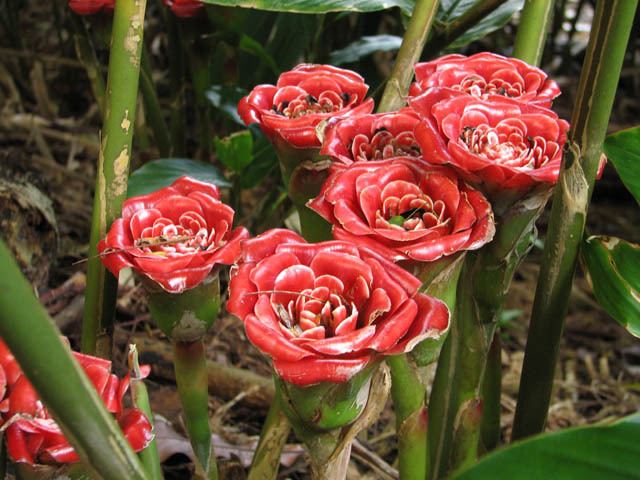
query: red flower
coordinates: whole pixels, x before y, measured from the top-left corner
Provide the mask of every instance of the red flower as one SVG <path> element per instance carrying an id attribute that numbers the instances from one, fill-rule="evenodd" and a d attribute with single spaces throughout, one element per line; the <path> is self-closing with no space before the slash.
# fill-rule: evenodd
<path id="1" fill-rule="evenodd" d="M 39 399 L 37 394 L 25 376 L 20 375 L 11 387 L 8 399 L 8 410 L 4 416 L 6 424 L 6 439 L 9 454 L 13 461 L 34 464 L 57 464 L 78 462 L 79 458 L 52 417 Z M 129 376 L 121 380 L 111 373 L 111 361 L 74 352 L 74 356 L 93 384 L 108 410 L 114 414 L 125 436 L 133 449 L 137 452 L 145 448 L 153 437 L 151 424 L 141 411 L 136 409 L 123 409 L 122 401 L 129 384 Z M 148 375 L 150 367 L 144 366 L 143 375 Z"/>
<path id="2" fill-rule="evenodd" d="M 80 15 L 85 15 L 94 14 L 99 12 L 103 10 L 108 11 L 113 11 L 115 3 L 115 0 L 69 0 L 69 6 L 71 10 Z"/>
<path id="3" fill-rule="evenodd" d="M 164 0 L 165 5 L 171 8 L 172 12 L 179 17 L 193 17 L 198 13 L 200 9 L 204 7 L 204 4 L 199 1 L 195 0 Z"/>
<path id="4" fill-rule="evenodd" d="M 246 124 L 258 123 L 266 134 L 275 142 L 280 138 L 295 148 L 313 148 L 321 146 L 316 133 L 316 126 L 322 121 L 331 117 L 370 113 L 373 108 L 373 99 L 364 100 L 369 87 L 357 73 L 328 65 L 301 64 L 290 71 L 281 74 L 276 85 L 257 85 L 250 94 L 242 99 L 238 105 L 238 112 Z"/>
<path id="5" fill-rule="evenodd" d="M 333 169 L 348 166 L 354 162 L 378 160 L 403 157 L 421 157 L 421 152 L 414 135 L 414 130 L 420 120 L 418 115 L 410 109 L 406 108 L 397 112 L 352 116 L 330 120 L 324 132 L 324 139 L 320 153 L 333 159 Z"/>
<path id="6" fill-rule="evenodd" d="M 518 59 L 505 57 L 487 52 L 483 52 L 467 57 L 457 54 L 446 55 L 433 61 L 415 64 L 415 71 L 416 82 L 410 87 L 410 96 L 416 96 L 425 92 L 430 88 L 435 87 L 447 88 L 460 94 L 468 94 L 485 100 L 489 95 L 502 95 L 526 103 L 532 103 L 541 106 L 549 107 L 553 99 L 560 95 L 560 90 L 555 81 L 548 79 L 545 72 Z"/>
<path id="7" fill-rule="evenodd" d="M 434 89 L 411 100 L 411 104 L 425 120 L 415 130 L 416 137 L 423 151 L 430 152 L 429 161 L 433 163 L 452 164 L 469 182 L 484 183 L 487 190 L 491 192 L 517 191 L 524 192 L 542 183 L 554 184 L 558 179 L 563 149 L 569 124 L 549 109 L 524 104 L 494 95 L 483 101 L 467 96 L 450 97 L 451 93 L 441 89 Z"/>
<path id="8" fill-rule="evenodd" d="M 491 207 L 482 194 L 458 179 L 454 172 L 443 167 L 431 166 L 408 159 L 401 158 L 391 160 L 361 163 L 355 163 L 345 170 L 334 172 L 325 183 L 319 196 L 307 204 L 333 225 L 333 234 L 336 239 L 350 241 L 375 250 L 389 260 L 394 262 L 410 260 L 428 262 L 461 250 L 477 249 L 492 239 L 495 231 Z"/>
<path id="9" fill-rule="evenodd" d="M 113 223 L 107 237 L 98 244 L 103 263 L 116 277 L 122 268 L 131 267 L 157 283 L 165 290 L 172 293 L 178 293 L 196 286 L 209 274 L 216 263 L 233 264 L 240 252 L 240 241 L 250 235 L 243 226 L 231 231 L 234 210 L 220 201 L 218 189 L 213 185 L 182 176 L 170 186 L 149 194 L 131 198 L 124 202 L 122 216 Z"/>
<path id="10" fill-rule="evenodd" d="M 322 382 L 344 383 L 381 355 L 392 355 L 407 352 L 426 337 L 437 337 L 448 327 L 449 315 L 446 306 L 438 300 L 417 292 L 421 282 L 401 268 L 376 254 L 349 242 L 333 241 L 310 244 L 291 231 L 275 229 L 243 243 L 241 263 L 233 268 L 227 310 L 244 321 L 247 337 L 255 346 L 272 359 L 275 370 L 284 381 L 300 386 L 306 386 Z"/>

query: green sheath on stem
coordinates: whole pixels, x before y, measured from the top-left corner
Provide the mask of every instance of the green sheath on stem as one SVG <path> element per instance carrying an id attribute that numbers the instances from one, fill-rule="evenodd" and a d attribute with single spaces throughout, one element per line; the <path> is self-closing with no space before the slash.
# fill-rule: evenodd
<path id="1" fill-rule="evenodd" d="M 522 60 L 532 65 L 539 66 L 544 49 L 548 24 L 551 18 L 554 0 L 527 0 L 521 14 L 515 41 L 513 56 Z"/>
<path id="2" fill-rule="evenodd" d="M 133 126 L 135 119 L 143 29 L 146 0 L 116 0 L 113 23 L 105 117 L 97 171 L 93 210 L 82 335 L 82 349 L 85 353 L 111 357 L 113 321 L 117 291 L 117 279 L 106 270 L 98 257 L 97 242 L 103 238 L 112 222 L 120 215 L 122 203 L 126 196 L 129 167 L 132 152 Z"/>
<path id="3" fill-rule="evenodd" d="M 605 137 L 622 65 L 638 1 L 634 0 L 600 0 L 597 5 L 571 123 L 572 128 L 558 183 L 555 190 L 551 215 L 534 303 L 527 342 L 514 423 L 513 438 L 518 439 L 541 432 L 546 421 L 562 328 L 567 310 L 579 246 L 582 239 L 588 206 L 602 153 L 602 145 Z"/>
<path id="4" fill-rule="evenodd" d="M 14 259 L 4 243 L 0 240 L 0 336 L 6 343 L 18 361 L 23 371 L 53 415 L 85 465 L 99 478 L 110 479 L 147 479 L 147 474 L 122 434 L 112 415 L 107 411 L 92 384 L 74 360 L 69 350 L 60 338 L 60 333 L 34 295 L 32 287 L 22 275 Z"/>

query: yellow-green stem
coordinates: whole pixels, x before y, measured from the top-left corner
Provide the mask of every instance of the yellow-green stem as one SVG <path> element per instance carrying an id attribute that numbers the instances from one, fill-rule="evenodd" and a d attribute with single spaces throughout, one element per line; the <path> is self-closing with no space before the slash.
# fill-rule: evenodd
<path id="1" fill-rule="evenodd" d="M 513 56 L 533 65 L 539 66 L 542 57 L 549 23 L 553 9 L 554 0 L 527 0 L 521 13 L 520 20 L 516 36 Z"/>

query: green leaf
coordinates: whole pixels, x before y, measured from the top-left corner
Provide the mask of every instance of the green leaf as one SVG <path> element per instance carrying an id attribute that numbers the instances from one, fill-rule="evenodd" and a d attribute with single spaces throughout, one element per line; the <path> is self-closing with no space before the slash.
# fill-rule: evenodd
<path id="1" fill-rule="evenodd" d="M 640 205 L 640 126 L 621 131 L 607 137 L 604 143 L 604 151 L 609 160 L 614 166 L 626 188 L 632 193 L 632 194 Z"/>
<path id="2" fill-rule="evenodd" d="M 379 51 L 393 51 L 399 49 L 402 41 L 402 37 L 390 35 L 377 35 L 373 36 L 364 36 L 342 49 L 331 52 L 329 59 L 329 63 L 335 65 L 339 65 L 356 62 L 365 57 Z"/>
<path id="3" fill-rule="evenodd" d="M 194 160 L 179 158 L 168 158 L 155 160 L 147 163 L 132 173 L 129 179 L 128 186 L 128 197 L 130 198 L 135 196 L 147 194 L 169 185 L 174 181 L 182 176 L 187 175 L 195 179 L 205 182 L 211 183 L 220 187 L 229 187 L 230 183 L 226 180 L 218 168 L 210 164 Z"/>
<path id="4" fill-rule="evenodd" d="M 581 250 L 581 257 L 598 303 L 616 320 L 635 336 L 640 338 L 640 245 L 630 243 L 614 237 L 592 236 L 584 241 Z"/>
<path id="5" fill-rule="evenodd" d="M 603 425 L 573 428 L 538 436 L 519 442 L 490 454 L 468 469 L 453 475 L 452 480 L 494 480 L 498 479 L 521 480 L 546 479 L 561 480 L 626 480 L 639 478 L 638 461 L 640 454 L 640 414 L 636 414 L 609 425 Z"/>
<path id="6" fill-rule="evenodd" d="M 221 139 L 217 137 L 213 140 L 218 158 L 225 166 L 234 171 L 238 172 L 242 170 L 253 161 L 253 156 L 252 152 L 253 148 L 253 138 L 250 130 L 244 130 L 233 133 L 226 137 Z"/>
<path id="7" fill-rule="evenodd" d="M 212 85 L 206 92 L 206 96 L 214 108 L 222 112 L 231 120 L 240 125 L 245 126 L 245 124 L 238 114 L 237 111 L 237 105 L 241 98 L 247 95 L 247 91 L 237 86 L 217 85 Z"/>
<path id="8" fill-rule="evenodd" d="M 506 25 L 514 14 L 522 9 L 524 5 L 524 0 L 507 0 L 506 2 L 485 17 L 450 44 L 447 46 L 447 50 L 457 49 L 483 37 L 494 31 L 499 29 Z M 442 29 L 446 30 L 449 23 L 462 15 L 476 4 L 478 0 L 441 0 L 439 10 L 436 19 L 436 24 Z"/>
<path id="9" fill-rule="evenodd" d="M 322 1 L 316 0 L 203 0 L 203 3 L 214 4 L 233 7 L 252 8 L 262 10 L 301 13 L 323 13 L 339 11 L 362 12 L 368 12 L 388 9 L 394 7 L 399 7 L 405 14 L 411 14 L 416 1 L 408 0 L 326 0 Z"/>
<path id="10" fill-rule="evenodd" d="M 280 71 L 274 59 L 258 41 L 244 34 L 243 34 L 239 43 L 239 49 L 247 53 L 254 55 L 262 60 L 271 69 L 274 74 L 278 75 Z"/>
<path id="11" fill-rule="evenodd" d="M 278 160 L 273 147 L 271 143 L 262 132 L 257 124 L 253 124 L 248 127 L 253 136 L 253 160 L 240 174 L 239 186 L 243 189 L 248 189 L 256 186 L 272 171 L 277 168 Z"/>

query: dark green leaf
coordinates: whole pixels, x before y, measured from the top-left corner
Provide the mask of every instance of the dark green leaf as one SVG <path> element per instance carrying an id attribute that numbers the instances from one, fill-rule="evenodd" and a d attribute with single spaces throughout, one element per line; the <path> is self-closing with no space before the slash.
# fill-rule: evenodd
<path id="1" fill-rule="evenodd" d="M 327 0 L 323 1 L 315 0 L 203 0 L 204 3 L 235 7 L 252 8 L 263 10 L 288 12 L 303 13 L 323 13 L 337 11 L 366 12 L 382 10 L 394 7 L 399 7 L 404 12 L 408 14 L 412 12 L 415 2 L 411 0 Z"/>
<path id="2" fill-rule="evenodd" d="M 248 92 L 240 87 L 232 86 L 212 85 L 206 92 L 206 96 L 213 106 L 215 108 L 225 114 L 230 119 L 236 123 L 243 126 L 245 125 L 244 123 L 237 113 L 237 104 Z"/>
<path id="3" fill-rule="evenodd" d="M 226 137 L 221 139 L 217 137 L 214 140 L 215 147 L 218 158 L 224 165 L 235 172 L 239 172 L 252 162 L 253 158 L 253 138 L 250 130 L 245 130 L 233 133 Z"/>
<path id="4" fill-rule="evenodd" d="M 274 59 L 265 49 L 261 44 L 252 38 L 246 35 L 242 35 L 239 44 L 239 49 L 247 53 L 254 55 L 262 60 L 272 71 L 275 75 L 279 75 L 279 69 Z"/>
<path id="5" fill-rule="evenodd" d="M 218 168 L 213 165 L 198 161 L 180 158 L 168 158 L 155 160 L 147 163 L 132 173 L 129 179 L 128 186 L 128 198 L 140 195 L 147 194 L 169 185 L 174 181 L 182 176 L 187 175 L 201 181 L 211 183 L 220 187 L 229 187 L 230 183 L 226 180 Z"/>
<path id="6" fill-rule="evenodd" d="M 472 467 L 453 476 L 453 480 L 495 480 L 499 479 L 520 480 L 548 479 L 559 480 L 627 480 L 640 478 L 638 463 L 640 456 L 640 415 L 636 414 L 609 425 L 572 428 L 522 441 L 488 455 Z"/>
<path id="7" fill-rule="evenodd" d="M 604 143 L 604 151 L 608 158 L 614 166 L 624 184 L 634 197 L 639 204 L 640 202 L 640 125 L 633 128 L 621 131 L 607 137 Z"/>
<path id="8" fill-rule="evenodd" d="M 592 236 L 584 241 L 581 250 L 581 258 L 586 269 L 597 301 L 612 317 L 624 326 L 633 335 L 640 337 L 640 246 L 612 237 Z"/>
<path id="9" fill-rule="evenodd" d="M 329 62 L 334 65 L 339 65 L 356 62 L 365 57 L 377 51 L 393 51 L 399 49 L 402 41 L 402 37 L 390 35 L 378 35 L 374 36 L 365 36 L 354 42 L 342 49 L 330 53 Z"/>

